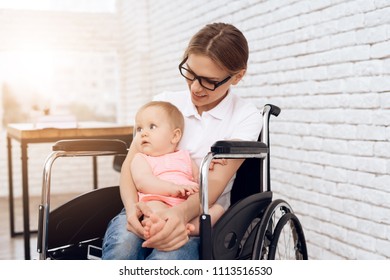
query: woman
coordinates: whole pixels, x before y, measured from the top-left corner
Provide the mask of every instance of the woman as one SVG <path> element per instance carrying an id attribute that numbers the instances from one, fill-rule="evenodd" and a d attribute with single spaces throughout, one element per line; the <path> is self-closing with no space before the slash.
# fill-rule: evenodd
<path id="1" fill-rule="evenodd" d="M 223 23 L 208 24 L 192 37 L 184 54 L 183 60 L 179 66 L 180 73 L 187 81 L 189 92 L 173 92 L 160 94 L 154 99 L 171 102 L 181 110 L 185 119 L 185 130 L 179 148 L 189 150 L 192 157 L 198 165 L 210 149 L 211 144 L 219 140 L 257 140 L 261 127 L 260 115 L 255 106 L 241 99 L 231 91 L 230 86 L 238 84 L 245 74 L 247 68 L 248 54 L 248 44 L 243 34 L 232 25 Z M 132 144 L 122 167 L 120 186 L 121 197 L 125 208 L 120 214 L 113 219 L 108 227 L 103 243 L 103 259 L 199 259 L 199 237 L 193 236 L 189 237 L 186 225 L 200 214 L 199 194 L 193 194 L 184 202 L 168 209 L 155 213 L 143 203 L 138 201 L 137 192 L 133 182 L 130 166 L 132 160 L 137 151 L 136 147 Z M 209 173 L 209 205 L 217 203 L 227 209 L 230 203 L 230 192 L 236 172 L 244 160 L 238 159 L 229 159 L 225 165 L 216 165 Z M 161 230 L 146 240 L 143 239 L 144 228 L 139 219 L 144 215 L 150 217 L 151 222 L 160 223 L 162 219 L 165 223 Z"/>

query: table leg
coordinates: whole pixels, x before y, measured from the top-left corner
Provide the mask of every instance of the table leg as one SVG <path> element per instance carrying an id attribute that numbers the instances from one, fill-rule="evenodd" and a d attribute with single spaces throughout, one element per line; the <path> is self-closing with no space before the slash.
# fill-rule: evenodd
<path id="1" fill-rule="evenodd" d="M 97 157 L 95 156 L 93 156 L 93 189 L 97 189 L 98 187 L 98 183 L 97 166 Z"/>
<path id="2" fill-rule="evenodd" d="M 11 138 L 7 136 L 7 143 L 8 163 L 8 171 L 9 191 L 9 205 L 10 225 L 10 234 L 11 238 L 16 236 L 15 229 L 15 222 L 14 205 L 13 184 L 13 180 L 12 159 L 12 142 Z"/>
<path id="3" fill-rule="evenodd" d="M 23 219 L 24 239 L 25 259 L 27 260 L 31 259 L 30 250 L 30 240 L 29 207 L 29 201 L 28 178 L 28 163 L 27 148 L 27 144 L 22 141 L 21 146 L 22 173 L 22 180 L 23 192 L 22 190 L 23 198 Z"/>

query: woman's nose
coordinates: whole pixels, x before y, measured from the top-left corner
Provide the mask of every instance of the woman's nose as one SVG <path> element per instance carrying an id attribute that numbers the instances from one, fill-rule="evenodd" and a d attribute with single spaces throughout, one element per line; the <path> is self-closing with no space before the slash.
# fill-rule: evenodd
<path id="1" fill-rule="evenodd" d="M 200 83 L 198 79 L 196 79 L 192 82 L 191 86 L 191 90 L 195 92 L 199 92 L 203 90 L 204 89 Z"/>

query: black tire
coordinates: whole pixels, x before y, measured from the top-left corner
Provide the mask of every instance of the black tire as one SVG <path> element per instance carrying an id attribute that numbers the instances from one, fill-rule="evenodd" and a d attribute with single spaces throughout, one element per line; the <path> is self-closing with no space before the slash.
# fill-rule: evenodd
<path id="1" fill-rule="evenodd" d="M 308 258 L 306 243 L 301 223 L 294 213 L 287 213 L 283 215 L 277 224 L 273 234 L 273 238 L 269 250 L 269 254 L 268 258 L 274 260 L 274 259 L 281 260 L 307 260 Z"/>
<path id="2" fill-rule="evenodd" d="M 269 259 L 270 249 L 271 244 L 274 238 L 274 234 L 276 226 L 278 222 L 285 214 L 292 213 L 293 211 L 290 205 L 284 200 L 279 199 L 274 201 L 268 206 L 263 215 L 257 232 L 253 248 L 252 255 L 252 259 L 257 260 L 265 260 Z"/>

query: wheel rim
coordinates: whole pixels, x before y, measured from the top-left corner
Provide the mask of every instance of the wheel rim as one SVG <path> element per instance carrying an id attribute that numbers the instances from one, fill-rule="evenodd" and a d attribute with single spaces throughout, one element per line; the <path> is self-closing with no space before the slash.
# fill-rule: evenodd
<path id="1" fill-rule="evenodd" d="M 306 244 L 303 232 L 302 227 L 297 217 L 292 213 L 287 213 L 281 218 L 275 228 L 273 238 L 270 246 L 269 253 L 269 259 L 286 260 L 300 260 L 307 259 L 307 253 Z"/>
<path id="2" fill-rule="evenodd" d="M 274 231 L 278 221 L 282 218 L 285 214 L 293 212 L 289 204 L 283 200 L 278 199 L 272 202 L 267 208 L 262 218 L 255 241 L 253 250 L 252 259 L 269 259 L 270 247 L 273 237 Z"/>

